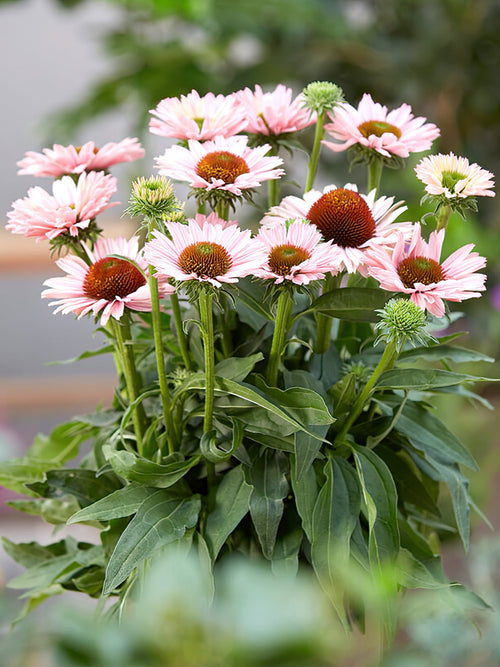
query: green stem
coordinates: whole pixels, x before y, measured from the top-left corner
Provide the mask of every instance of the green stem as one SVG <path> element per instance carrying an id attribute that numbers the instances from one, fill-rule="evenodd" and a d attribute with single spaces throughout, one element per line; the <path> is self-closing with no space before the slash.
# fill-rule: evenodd
<path id="1" fill-rule="evenodd" d="M 349 414 L 349 416 L 335 440 L 335 444 L 339 445 L 342 444 L 351 427 L 361 413 L 375 385 L 379 378 L 386 369 L 392 367 L 398 355 L 396 342 L 390 341 L 387 345 L 383 354 L 377 366 L 358 397 L 355 402 Z"/>
<path id="2" fill-rule="evenodd" d="M 289 327 L 289 320 L 293 305 L 293 300 L 287 287 L 285 287 L 281 292 L 278 299 L 275 325 L 267 370 L 267 381 L 270 386 L 276 386 L 277 382 L 279 365 L 284 346 L 285 340 Z"/>
<path id="3" fill-rule="evenodd" d="M 215 380 L 214 365 L 214 334 L 212 304 L 213 294 L 207 290 L 203 288 L 200 289 L 199 306 L 201 325 L 201 331 L 204 348 L 205 372 L 206 381 L 205 398 L 204 423 L 204 434 L 212 430 L 214 397 L 214 384 Z"/>
<path id="4" fill-rule="evenodd" d="M 273 206 L 277 205 L 278 201 L 278 179 L 272 179 L 268 181 L 268 205 L 270 209 Z"/>
<path id="5" fill-rule="evenodd" d="M 178 297 L 176 293 L 171 293 L 170 298 L 175 325 L 178 342 L 180 347 L 183 360 L 186 369 L 191 371 L 191 362 L 188 348 L 187 337 L 184 331 L 180 306 Z"/>
<path id="6" fill-rule="evenodd" d="M 175 430 L 172 416 L 170 394 L 166 377 L 161 328 L 160 304 L 158 288 L 158 282 L 154 275 L 155 268 L 151 264 L 148 268 L 149 274 L 149 281 L 151 297 L 153 331 L 157 368 L 166 434 L 168 449 L 170 454 L 175 451 Z"/>
<path id="7" fill-rule="evenodd" d="M 452 210 L 451 206 L 447 205 L 440 205 L 438 213 L 436 231 L 438 231 L 442 229 L 446 229 Z"/>
<path id="8" fill-rule="evenodd" d="M 223 199 L 219 199 L 219 200 L 216 207 L 216 212 L 218 216 L 224 220 L 228 220 L 229 216 L 229 202 L 228 202 Z"/>
<path id="9" fill-rule="evenodd" d="M 368 168 L 368 193 L 375 189 L 375 195 L 377 196 L 378 191 L 381 179 L 383 168 L 383 160 L 375 158 L 369 163 Z"/>
<path id="10" fill-rule="evenodd" d="M 318 165 L 321 146 L 321 142 L 324 136 L 324 123 L 326 111 L 322 111 L 317 113 L 317 118 L 314 141 L 312 150 L 308 165 L 308 171 L 306 184 L 304 193 L 312 189 Z"/>
<path id="11" fill-rule="evenodd" d="M 138 398 L 140 391 L 139 377 L 136 369 L 133 348 L 126 342 L 131 340 L 130 327 L 125 314 L 119 322 L 112 318 L 111 320 L 114 336 L 117 346 L 125 379 L 129 402 L 132 403 Z M 132 417 L 137 444 L 138 453 L 142 455 L 143 451 L 143 438 L 145 419 L 145 415 L 143 407 L 140 403 L 133 408 Z"/>
<path id="12" fill-rule="evenodd" d="M 315 352 L 318 354 L 323 354 L 328 350 L 330 342 L 331 336 L 332 318 L 321 313 L 317 313 L 316 318 L 317 327 L 316 332 L 316 337 Z M 338 277 L 331 274 L 326 274 L 323 284 L 323 294 L 330 292 L 337 288 L 340 282 L 340 274 Z"/>

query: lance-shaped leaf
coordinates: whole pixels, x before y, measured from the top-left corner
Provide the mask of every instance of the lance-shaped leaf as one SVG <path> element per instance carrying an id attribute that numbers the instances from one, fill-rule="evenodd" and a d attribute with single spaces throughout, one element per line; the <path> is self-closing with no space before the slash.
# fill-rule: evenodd
<path id="1" fill-rule="evenodd" d="M 393 369 L 382 374 L 377 384 L 377 389 L 391 389 L 414 390 L 421 391 L 458 385 L 466 382 L 489 381 L 488 378 L 480 377 L 466 374 L 456 373 L 440 369 L 422 369 L 412 368 L 410 369 Z"/>
<path id="2" fill-rule="evenodd" d="M 316 392 L 310 389 L 302 387 L 294 387 L 284 390 L 269 386 L 260 378 L 257 379 L 258 386 L 265 396 L 270 399 L 285 410 L 301 424 L 310 425 L 330 425 L 334 420 L 328 409 L 322 396 Z"/>
<path id="3" fill-rule="evenodd" d="M 379 318 L 376 309 L 382 309 L 392 295 L 392 293 L 376 288 L 352 287 L 347 287 L 331 291 L 321 296 L 313 302 L 306 312 L 320 312 L 328 316 L 350 321 L 369 322 L 376 322 Z"/>
<path id="4" fill-rule="evenodd" d="M 306 470 L 311 467 L 323 444 L 321 440 L 326 437 L 329 426 L 310 426 L 310 430 L 317 436 L 313 437 L 309 434 L 302 431 L 295 433 L 294 451 L 295 455 L 295 475 L 296 479 L 300 479 Z"/>
<path id="5" fill-rule="evenodd" d="M 136 513 L 141 504 L 151 495 L 154 493 L 154 489 L 137 484 L 131 483 L 73 514 L 67 521 L 68 524 L 91 521 L 106 521 L 129 516 Z"/>
<path id="6" fill-rule="evenodd" d="M 108 495 L 122 486 L 120 482 L 114 473 L 108 473 L 97 476 L 97 472 L 81 468 L 70 469 L 51 470 L 47 472 L 45 482 L 26 485 L 42 497 L 49 498 L 61 498 L 68 495 L 74 496 L 82 508 Z"/>
<path id="7" fill-rule="evenodd" d="M 232 357 L 224 359 L 215 366 L 215 375 L 217 376 L 236 381 L 243 381 L 246 377 L 253 369 L 256 364 L 264 358 L 262 353 L 261 352 L 245 357 Z"/>
<path id="8" fill-rule="evenodd" d="M 487 362 L 492 363 L 494 359 L 484 354 L 468 348 L 446 344 L 431 344 L 428 346 L 415 348 L 402 352 L 399 357 L 400 362 L 414 361 L 416 359 L 423 359 L 431 361 L 440 361 L 444 360 L 457 363 L 480 362 Z"/>
<path id="9" fill-rule="evenodd" d="M 295 457 L 291 456 L 291 469 L 290 473 L 292 489 L 293 489 L 295 502 L 297 510 L 302 522 L 302 526 L 310 542 L 312 542 L 313 536 L 313 513 L 319 491 L 319 485 L 317 480 L 316 471 L 312 465 L 304 470 L 300 478 L 297 478 L 295 471 L 296 471 Z"/>
<path id="10" fill-rule="evenodd" d="M 159 488 L 167 488 L 173 485 L 200 461 L 200 456 L 194 456 L 185 461 L 181 453 L 175 452 L 164 459 L 164 463 L 155 463 L 132 452 L 123 450 L 117 451 L 108 446 L 104 446 L 103 452 L 106 458 L 116 473 L 127 480 L 140 483 L 147 486 Z"/>
<path id="11" fill-rule="evenodd" d="M 171 494 L 166 490 L 160 489 L 154 493 L 141 504 L 135 516 L 127 526 L 117 543 L 108 563 L 103 593 L 108 594 L 121 584 L 139 564 L 154 554 L 158 549 L 182 538 L 188 528 L 193 528 L 196 524 L 201 505 L 200 497 L 196 496 L 186 499 L 178 499 L 172 500 Z"/>
<path id="12" fill-rule="evenodd" d="M 227 539 L 249 510 L 249 499 L 253 488 L 246 482 L 243 467 L 239 465 L 225 474 L 217 490 L 214 509 L 208 515 L 203 534 L 209 550 L 212 561 L 215 561 L 220 550 Z"/>
<path id="13" fill-rule="evenodd" d="M 288 469 L 288 462 L 285 456 L 278 451 L 266 449 L 262 455 L 254 459 L 251 466 L 245 470 L 247 482 L 253 486 L 250 497 L 249 506 L 251 516 L 264 556 L 270 560 L 272 557 L 278 529 L 284 509 L 283 499 L 288 493 L 288 484 L 285 476 Z"/>

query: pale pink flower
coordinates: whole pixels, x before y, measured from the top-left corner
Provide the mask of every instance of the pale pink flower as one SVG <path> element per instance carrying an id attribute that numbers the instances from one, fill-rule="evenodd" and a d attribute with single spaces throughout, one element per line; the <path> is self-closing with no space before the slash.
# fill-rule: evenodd
<path id="1" fill-rule="evenodd" d="M 237 134 L 245 128 L 246 122 L 242 109 L 237 108 L 236 100 L 231 96 L 215 95 L 210 92 L 201 98 L 197 90 L 193 90 L 187 95 L 181 95 L 180 99 L 176 97 L 166 98 L 160 101 L 155 109 L 149 112 L 155 117 L 150 120 L 149 129 L 153 134 L 185 140 L 192 139 L 200 141 L 212 140 L 219 135 L 227 137 Z"/>
<path id="2" fill-rule="evenodd" d="M 271 146 L 265 145 L 254 148 L 248 148 L 248 137 L 244 136 L 225 137 L 219 136 L 213 140 L 202 143 L 190 140 L 187 148 L 176 145 L 166 150 L 162 156 L 155 158 L 161 175 L 187 182 L 194 188 L 210 190 L 223 190 L 238 196 L 242 195 L 242 190 L 258 187 L 263 181 L 281 178 L 285 171 L 279 167 L 284 161 L 276 156 L 265 156 Z"/>
<path id="3" fill-rule="evenodd" d="M 208 224 L 216 224 L 221 226 L 224 228 L 231 226 L 238 226 L 238 222 L 234 220 L 226 220 L 218 215 L 214 212 L 211 212 L 207 217 L 203 214 L 196 214 L 195 218 L 188 219 L 188 223 L 197 223 L 202 229 L 206 221 Z"/>
<path id="4" fill-rule="evenodd" d="M 411 233 L 412 224 L 408 222 L 393 224 L 393 221 L 407 208 L 400 202 L 394 203 L 394 198 L 382 196 L 377 199 L 375 189 L 367 195 L 358 193 L 356 184 L 347 184 L 342 188 L 338 188 L 334 185 L 327 186 L 322 192 L 311 190 L 304 194 L 303 198 L 292 196 L 285 197 L 279 205 L 272 207 L 267 215 L 262 220 L 263 226 L 272 226 L 291 218 L 302 218 L 314 223 L 321 233 L 325 241 L 331 241 L 338 251 L 340 260 L 339 271 L 344 269 L 350 273 L 359 272 L 366 276 L 364 255 L 368 249 L 379 246 L 392 245 L 396 242 L 398 231 L 403 230 L 407 234 Z"/>
<path id="5" fill-rule="evenodd" d="M 76 237 L 81 229 L 86 229 L 92 219 L 107 209 L 118 204 L 120 202 L 109 202 L 110 197 L 117 191 L 117 179 L 102 172 L 83 172 L 79 177 L 76 184 L 71 176 L 64 176 L 52 184 L 52 195 L 38 186 L 29 189 L 27 197 L 13 201 L 12 210 L 7 213 L 9 221 L 5 228 L 15 234 L 22 234 L 27 237 L 37 237 L 37 241 L 44 239 L 53 239 L 61 234 L 66 233 Z"/>
<path id="6" fill-rule="evenodd" d="M 425 157 L 416 165 L 415 170 L 417 177 L 426 185 L 425 190 L 432 195 L 443 195 L 448 199 L 482 196 L 494 197 L 495 193 L 489 188 L 494 188 L 493 174 L 479 167 L 476 163 L 470 164 L 467 158 L 455 156 L 452 152 L 446 155 L 440 154 Z"/>
<path id="7" fill-rule="evenodd" d="M 154 239 L 145 245 L 145 257 L 150 264 L 155 267 L 158 276 L 171 277 L 178 281 L 189 281 L 193 280 L 210 283 L 219 288 L 222 283 L 234 283 L 239 279 L 255 272 L 266 260 L 266 249 L 252 237 L 249 230 L 243 231 L 236 225 L 225 227 L 205 221 L 201 227 L 194 219 L 188 225 L 172 222 L 165 224 L 172 239 L 159 232 L 154 232 Z"/>
<path id="8" fill-rule="evenodd" d="M 303 220 L 296 220 L 277 224 L 272 227 L 261 227 L 256 239 L 262 243 L 267 251 L 267 258 L 263 266 L 255 272 L 256 276 L 266 279 L 273 279 L 277 285 L 287 280 L 298 285 L 306 285 L 311 281 L 323 279 L 327 273 L 337 274 L 339 265 L 339 254 L 336 248 L 330 242 L 323 243 L 321 234 L 315 225 L 310 224 Z"/>
<path id="9" fill-rule="evenodd" d="M 256 85 L 254 91 L 247 87 L 243 90 L 233 93 L 245 114 L 247 120 L 246 131 L 250 133 L 260 134 L 269 136 L 295 132 L 316 123 L 316 114 L 302 107 L 303 99 L 301 95 L 292 100 L 293 90 L 280 83 L 274 91 L 264 93 L 259 85 Z"/>
<path id="10" fill-rule="evenodd" d="M 433 142 L 441 133 L 435 124 L 427 123 L 425 117 L 414 117 L 410 105 L 404 104 L 396 109 L 388 111 L 387 107 L 374 102 L 370 94 L 364 94 L 357 109 L 346 103 L 340 103 L 335 108 L 334 114 L 329 113 L 332 123 L 325 124 L 324 128 L 336 142 L 322 141 L 325 145 L 335 152 L 343 151 L 356 144 L 372 149 L 386 157 L 397 156 L 403 158 L 408 157 L 410 153 L 428 150 Z"/>
<path id="11" fill-rule="evenodd" d="M 83 245 L 91 262 L 90 266 L 78 256 L 68 255 L 55 262 L 67 275 L 63 277 L 56 277 L 43 282 L 49 287 L 42 292 L 42 298 L 56 298 L 48 306 L 57 306 L 54 313 L 75 313 L 79 319 L 91 312 L 95 316 L 102 312 L 100 322 L 104 326 L 111 316 L 118 320 L 122 317 L 126 307 L 136 311 L 151 311 L 151 294 L 145 275 L 147 264 L 139 247 L 139 237 L 132 237 L 128 242 L 125 238 L 109 239 L 99 238 L 96 242 L 93 250 Z M 175 290 L 163 279 L 159 284 L 159 293 L 161 298 Z"/>
<path id="12" fill-rule="evenodd" d="M 64 175 L 79 174 L 85 171 L 98 171 L 106 169 L 114 164 L 131 161 L 144 157 L 145 152 L 137 138 L 126 138 L 118 143 L 107 143 L 98 149 L 92 141 L 86 143 L 78 147 L 72 145 L 64 146 L 55 143 L 52 148 L 44 148 L 42 153 L 31 151 L 27 152 L 22 160 L 17 163 L 20 168 L 19 174 L 38 176 L 47 176 L 57 178 Z"/>
<path id="13" fill-rule="evenodd" d="M 461 247 L 440 264 L 440 258 L 445 230 L 431 232 L 428 243 L 422 238 L 420 224 L 416 223 L 412 237 L 408 240 L 401 233 L 394 248 L 376 248 L 367 253 L 368 273 L 378 281 L 383 289 L 408 294 L 413 302 L 437 317 L 443 317 L 445 310 L 443 299 L 458 302 L 471 298 L 477 298 L 485 288 L 486 275 L 475 272 L 486 266 L 486 259 L 476 252 L 472 252 L 474 245 L 470 244 Z"/>

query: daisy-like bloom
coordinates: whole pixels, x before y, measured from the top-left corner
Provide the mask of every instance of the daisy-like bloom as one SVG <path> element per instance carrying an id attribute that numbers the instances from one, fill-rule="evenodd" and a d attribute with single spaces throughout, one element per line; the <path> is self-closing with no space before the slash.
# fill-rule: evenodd
<path id="1" fill-rule="evenodd" d="M 79 231 L 87 228 L 92 219 L 107 209 L 120 203 L 108 201 L 117 190 L 117 179 L 102 172 L 83 172 L 79 177 L 76 184 L 71 176 L 64 176 L 52 184 L 52 196 L 45 190 L 38 186 L 29 189 L 27 197 L 13 201 L 12 210 L 7 213 L 9 221 L 5 228 L 15 234 L 21 234 L 27 237 L 37 237 L 37 241 L 44 239 L 53 239 L 66 232 L 75 237 L 79 235 Z"/>
<path id="2" fill-rule="evenodd" d="M 302 94 L 292 100 L 293 90 L 280 83 L 274 91 L 264 93 L 258 84 L 253 91 L 248 87 L 233 94 L 244 112 L 247 122 L 245 130 L 250 133 L 266 135 L 279 135 L 298 131 L 316 122 L 316 114 L 304 108 L 304 100 Z"/>
<path id="3" fill-rule="evenodd" d="M 356 144 L 375 151 L 388 158 L 395 156 L 406 158 L 410 153 L 428 150 L 433 142 L 441 133 L 435 124 L 427 123 L 425 117 L 414 117 L 410 105 L 404 104 L 396 109 L 388 111 L 387 107 L 374 102 L 370 94 L 364 94 L 357 109 L 346 103 L 342 103 L 336 106 L 334 115 L 328 114 L 333 122 L 325 124 L 324 128 L 336 142 L 322 141 L 325 145 L 335 152 L 341 152 Z"/>
<path id="4" fill-rule="evenodd" d="M 191 139 L 201 141 L 213 140 L 218 135 L 228 137 L 237 134 L 245 128 L 246 120 L 242 109 L 238 108 L 236 101 L 232 96 L 216 95 L 209 93 L 202 97 L 193 89 L 188 95 L 183 95 L 179 98 L 174 97 L 162 99 L 155 109 L 149 112 L 154 116 L 150 121 L 149 128 L 150 132 L 157 135 L 185 140 Z"/>
<path id="5" fill-rule="evenodd" d="M 472 252 L 473 244 L 466 245 L 454 252 L 441 263 L 440 258 L 445 230 L 431 232 L 428 243 L 422 238 L 420 223 L 414 226 L 413 234 L 409 242 L 401 233 L 393 250 L 381 248 L 371 250 L 367 255 L 369 274 L 379 281 L 381 287 L 386 290 L 409 294 L 412 301 L 421 308 L 438 317 L 442 317 L 445 312 L 444 300 L 460 302 L 466 299 L 479 297 L 485 286 L 486 274 L 475 273 L 486 265 L 486 259 L 476 252 Z"/>
<path id="6" fill-rule="evenodd" d="M 155 158 L 158 165 L 160 174 L 182 181 L 186 181 L 194 188 L 210 190 L 222 190 L 239 197 L 243 190 L 258 187 L 263 181 L 281 178 L 285 171 L 279 167 L 283 164 L 283 160 L 276 156 L 265 156 L 271 146 L 265 145 L 254 148 L 248 148 L 248 137 L 244 136 L 225 137 L 219 136 L 213 140 L 202 143 L 190 140 L 187 148 L 176 145 L 166 150 L 162 156 Z"/>
<path id="7" fill-rule="evenodd" d="M 84 246 L 91 263 L 90 266 L 79 257 L 69 255 L 56 261 L 59 268 L 66 272 L 67 276 L 51 278 L 43 283 L 49 288 L 42 291 L 42 298 L 57 299 L 48 306 L 57 306 L 54 313 L 75 313 L 79 319 L 91 312 L 95 316 L 102 312 L 100 322 L 104 326 L 111 316 L 118 320 L 122 317 L 126 307 L 138 311 L 151 311 L 151 295 L 144 273 L 147 269 L 147 264 L 139 247 L 139 237 L 132 237 L 128 242 L 125 238 L 110 239 L 98 238 L 93 250 Z M 164 280 L 158 284 L 160 299 L 175 289 Z M 121 255 L 119 258 L 110 255 Z"/>
<path id="8" fill-rule="evenodd" d="M 326 243 L 322 242 L 322 236 L 316 226 L 303 220 L 294 220 L 275 225 L 271 227 L 261 227 L 256 239 L 264 245 L 267 251 L 267 260 L 254 274 L 259 277 L 274 280 L 275 284 L 279 284 L 287 280 L 298 285 L 307 285 L 311 281 L 323 279 L 327 273 L 337 274 L 339 263 L 339 254 L 336 248 L 330 242 Z"/>
<path id="9" fill-rule="evenodd" d="M 458 198 L 462 199 L 467 197 L 484 196 L 494 197 L 495 193 L 490 189 L 494 187 L 493 174 L 479 167 L 476 163 L 470 164 L 467 158 L 455 156 L 452 152 L 446 155 L 440 154 L 425 157 L 416 165 L 415 170 L 418 179 L 426 185 L 425 190 L 430 194 L 436 196 L 442 195 L 448 200 Z"/>
<path id="10" fill-rule="evenodd" d="M 207 217 L 203 214 L 196 214 L 195 218 L 188 219 L 188 223 L 196 223 L 202 228 L 206 222 L 213 225 L 219 225 L 224 228 L 231 226 L 238 226 L 238 222 L 235 220 L 226 220 L 218 215 L 214 212 L 211 212 Z"/>
<path id="11" fill-rule="evenodd" d="M 316 225 L 325 241 L 330 241 L 337 249 L 340 261 L 339 270 L 345 269 L 350 273 L 359 272 L 366 276 L 365 263 L 365 254 L 368 249 L 382 245 L 394 245 L 397 239 L 397 231 L 404 230 L 408 235 L 411 230 L 411 223 L 392 223 L 407 208 L 399 202 L 394 204 L 394 198 L 382 196 L 376 199 L 374 190 L 367 195 L 359 194 L 355 184 L 347 184 L 342 188 L 338 188 L 334 185 L 328 185 L 323 192 L 311 190 L 306 193 L 303 198 L 292 196 L 285 197 L 279 205 L 272 207 L 262 221 L 263 226 L 272 226 L 291 218 L 303 218 Z"/>
<path id="12" fill-rule="evenodd" d="M 173 222 L 166 225 L 170 238 L 158 231 L 154 232 L 154 238 L 145 247 L 145 259 L 156 268 L 158 277 L 171 277 L 178 281 L 192 281 L 207 282 L 219 288 L 224 283 L 236 283 L 238 279 L 254 273 L 266 260 L 266 249 L 252 237 L 249 230 L 243 231 L 237 226 L 233 225 L 226 227 L 206 221 L 201 226 L 197 220 L 191 220 L 187 225 Z"/>
<path id="13" fill-rule="evenodd" d="M 77 147 L 72 145 L 64 146 L 55 143 L 52 148 L 44 148 L 42 153 L 31 151 L 27 152 L 22 160 L 16 164 L 22 168 L 17 172 L 22 175 L 45 176 L 57 178 L 64 175 L 79 174 L 85 171 L 102 171 L 115 164 L 143 158 L 146 153 L 136 138 L 126 138 L 118 143 L 110 142 L 99 148 L 91 141 Z"/>

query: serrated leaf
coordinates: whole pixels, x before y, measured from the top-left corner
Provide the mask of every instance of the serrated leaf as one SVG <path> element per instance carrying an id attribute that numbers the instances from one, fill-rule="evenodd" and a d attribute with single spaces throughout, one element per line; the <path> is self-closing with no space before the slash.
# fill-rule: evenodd
<path id="1" fill-rule="evenodd" d="M 154 489 L 132 483 L 111 493 L 103 498 L 73 514 L 67 521 L 68 524 L 78 523 L 90 521 L 108 521 L 113 519 L 126 517 L 136 513 L 140 505 L 150 496 L 154 493 Z"/>
<path id="2" fill-rule="evenodd" d="M 110 593 L 122 583 L 141 562 L 150 557 L 159 549 L 182 538 L 188 528 L 193 528 L 196 524 L 201 506 L 200 498 L 196 496 L 186 499 L 172 500 L 171 496 L 167 490 L 160 489 L 154 493 L 141 504 L 135 516 L 125 529 L 118 541 L 108 563 L 103 591 L 105 595 Z"/>
<path id="3" fill-rule="evenodd" d="M 215 561 L 220 550 L 227 539 L 249 510 L 249 500 L 252 488 L 245 480 L 243 468 L 240 464 L 225 474 L 216 492 L 215 505 L 213 509 L 208 515 L 203 533 L 213 562 Z"/>

